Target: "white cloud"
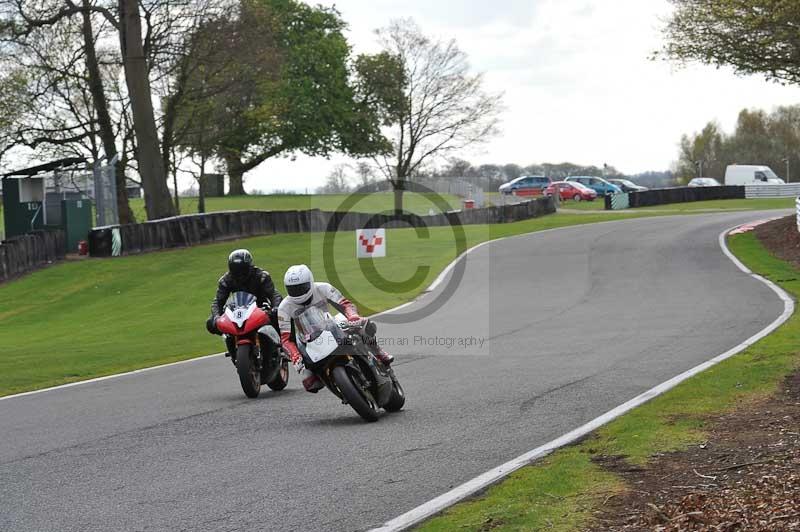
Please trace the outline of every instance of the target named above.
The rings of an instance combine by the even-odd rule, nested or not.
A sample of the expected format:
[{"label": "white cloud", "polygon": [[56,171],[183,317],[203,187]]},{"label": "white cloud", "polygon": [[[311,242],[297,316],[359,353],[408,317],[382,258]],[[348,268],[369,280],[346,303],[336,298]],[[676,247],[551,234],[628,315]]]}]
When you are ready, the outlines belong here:
[{"label": "white cloud", "polygon": [[[502,135],[476,153],[464,153],[465,157],[478,162],[515,162],[522,163],[571,161],[588,164],[610,163],[627,172],[667,168],[676,157],[678,140],[683,133],[699,130],[709,120],[717,120],[730,130],[740,109],[800,103],[800,89],[771,84],[758,77],[739,78],[728,71],[698,65],[681,70],[668,63],[648,59],[661,45],[660,27],[670,8],[667,0],[515,0],[434,2],[423,0],[339,0],[336,5],[350,26],[349,36],[357,52],[375,50],[373,31],[395,17],[413,17],[427,34],[456,39],[476,71],[484,72],[487,89],[504,92],[506,110],[502,117]],[[284,158],[266,163],[248,177],[248,186],[265,189],[286,188],[301,190],[319,185],[330,169],[344,158],[329,160],[299,157],[293,163]]]}]

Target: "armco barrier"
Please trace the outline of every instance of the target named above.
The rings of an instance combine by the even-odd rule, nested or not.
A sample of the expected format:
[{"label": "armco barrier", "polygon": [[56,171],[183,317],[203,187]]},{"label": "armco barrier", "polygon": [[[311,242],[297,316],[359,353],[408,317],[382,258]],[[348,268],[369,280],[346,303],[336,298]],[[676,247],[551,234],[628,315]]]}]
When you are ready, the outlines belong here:
[{"label": "armco barrier", "polygon": [[[745,199],[745,186],[718,186],[716,187],[684,187],[661,189],[656,189],[640,192],[628,192],[628,202],[630,208],[700,201],[724,199]],[[606,210],[611,210],[611,198],[606,198]]]},{"label": "armco barrier", "polygon": [[541,198],[517,204],[459,211],[427,216],[404,215],[399,218],[393,215],[349,212],[345,213],[315,210],[299,211],[233,211],[181,216],[137,224],[94,228],[89,235],[89,250],[91,256],[98,257],[139,254],[164,249],[189,246],[248,237],[282,233],[322,232],[334,230],[343,231],[367,228],[395,228],[413,226],[444,226],[454,224],[470,225],[475,224],[509,223],[554,213],[556,209],[552,198]]},{"label": "armco barrier", "polygon": [[796,223],[798,231],[799,233],[800,231],[800,197],[797,197],[795,201],[796,217]]},{"label": "armco barrier", "polygon": [[787,184],[769,184],[745,185],[745,197],[749,199],[758,198],[797,197],[800,193],[800,183],[789,183]]},{"label": "armco barrier", "polygon": [[0,243],[0,283],[53,262],[64,258],[66,253],[66,238],[64,230],[55,230],[37,231],[32,233],[11,238]]}]

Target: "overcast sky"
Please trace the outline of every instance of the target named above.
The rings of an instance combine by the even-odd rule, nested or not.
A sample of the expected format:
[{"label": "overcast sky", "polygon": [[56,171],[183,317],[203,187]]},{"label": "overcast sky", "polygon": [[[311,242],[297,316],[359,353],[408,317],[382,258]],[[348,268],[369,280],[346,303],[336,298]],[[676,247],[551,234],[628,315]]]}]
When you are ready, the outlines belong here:
[{"label": "overcast sky", "polygon": [[[477,151],[461,153],[463,158],[479,163],[509,163],[570,162],[599,165],[610,164],[627,173],[668,169],[675,159],[681,134],[698,130],[714,118],[730,131],[741,108],[754,107],[769,109],[779,105],[800,103],[800,89],[771,84],[758,77],[738,78],[729,71],[700,66],[684,68],[648,58],[662,43],[660,29],[671,8],[666,0],[424,0],[321,0],[322,5],[335,5],[349,25],[348,36],[356,53],[376,51],[373,29],[383,26],[392,18],[412,17],[427,35],[457,40],[476,72],[484,72],[487,90],[505,93],[500,136]],[[340,159],[298,157],[294,161],[279,159],[267,162],[247,176],[246,189],[290,189],[300,191],[317,187]]]}]

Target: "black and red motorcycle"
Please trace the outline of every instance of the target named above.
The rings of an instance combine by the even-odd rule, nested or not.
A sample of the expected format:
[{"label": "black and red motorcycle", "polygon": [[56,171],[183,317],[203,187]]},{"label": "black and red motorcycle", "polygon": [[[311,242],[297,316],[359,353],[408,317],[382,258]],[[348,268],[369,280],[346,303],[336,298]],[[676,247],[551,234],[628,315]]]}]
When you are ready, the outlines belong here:
[{"label": "black and red motorcycle", "polygon": [[269,307],[261,308],[257,305],[257,297],[247,292],[233,292],[225,305],[225,313],[216,319],[216,326],[224,335],[229,352],[237,371],[242,388],[248,398],[258,397],[262,383],[276,391],[284,389],[288,385],[289,371],[289,360],[281,346],[279,335],[270,320]]}]

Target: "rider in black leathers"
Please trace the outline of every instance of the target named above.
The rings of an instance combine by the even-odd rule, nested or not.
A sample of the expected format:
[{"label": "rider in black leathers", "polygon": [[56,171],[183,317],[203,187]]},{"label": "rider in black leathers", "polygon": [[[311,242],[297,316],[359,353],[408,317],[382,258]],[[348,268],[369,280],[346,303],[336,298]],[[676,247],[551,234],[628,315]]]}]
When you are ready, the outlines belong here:
[{"label": "rider in black leathers", "polygon": [[[270,307],[270,323],[277,328],[277,310],[282,300],[282,296],[276,289],[269,273],[254,266],[251,253],[245,249],[240,249],[232,252],[228,259],[228,271],[219,280],[216,295],[211,304],[211,314],[206,323],[207,330],[213,334],[221,334],[216,325],[216,319],[224,312],[225,304],[230,294],[239,291],[244,291],[256,295],[258,307],[263,307],[266,302]],[[232,353],[236,350],[231,337],[228,342],[228,350]],[[271,344],[270,348],[278,348]]]}]

